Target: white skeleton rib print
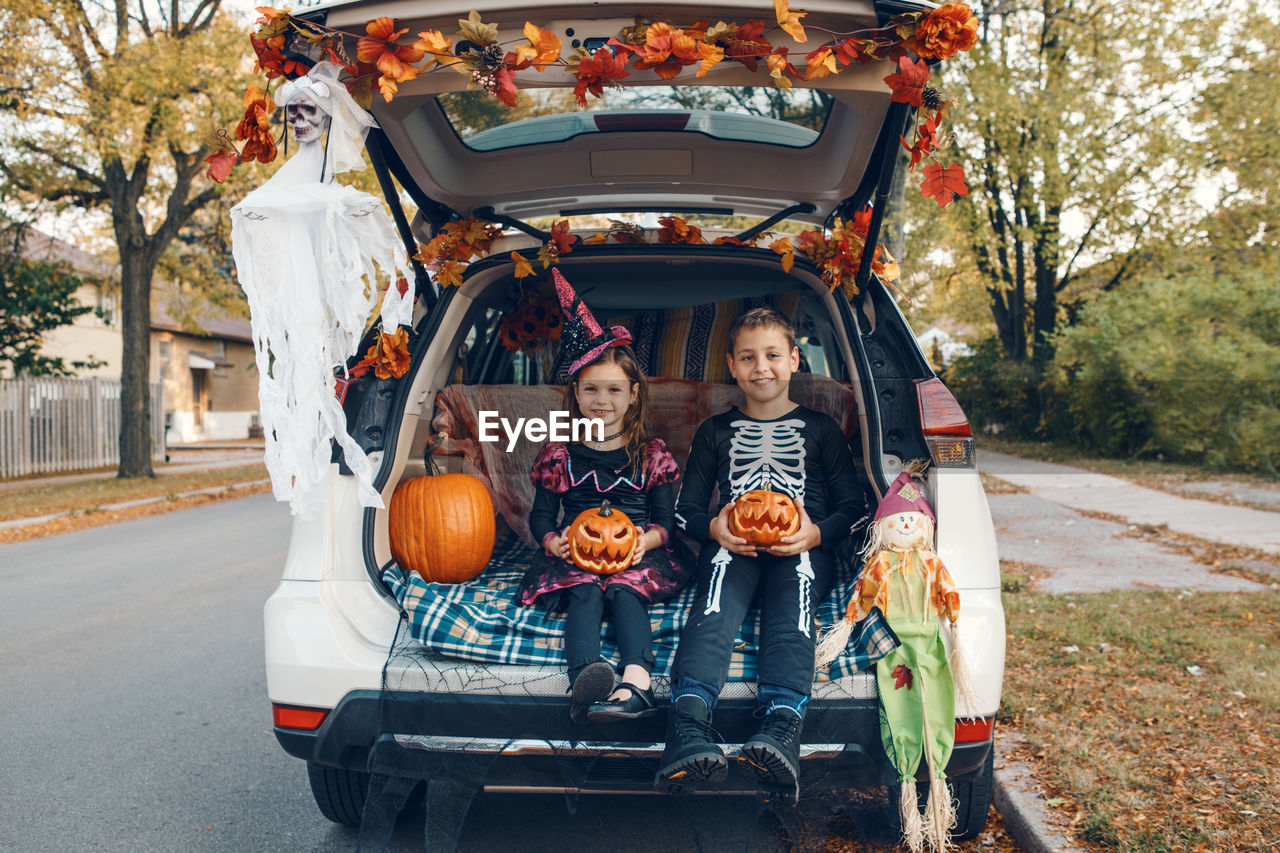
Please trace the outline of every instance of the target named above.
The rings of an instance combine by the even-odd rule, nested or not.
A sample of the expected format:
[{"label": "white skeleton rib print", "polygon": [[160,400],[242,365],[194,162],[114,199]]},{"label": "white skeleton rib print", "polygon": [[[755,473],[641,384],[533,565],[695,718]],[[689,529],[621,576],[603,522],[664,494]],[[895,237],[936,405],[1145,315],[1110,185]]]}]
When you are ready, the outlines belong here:
[{"label": "white skeleton rib print", "polygon": [[795,499],[803,501],[805,482],[805,447],[803,430],[805,425],[803,420],[793,418],[766,423],[749,420],[735,420],[729,425],[735,430],[730,442],[730,462],[729,479],[733,500],[749,491],[764,488],[766,481],[772,490],[785,493]]}]

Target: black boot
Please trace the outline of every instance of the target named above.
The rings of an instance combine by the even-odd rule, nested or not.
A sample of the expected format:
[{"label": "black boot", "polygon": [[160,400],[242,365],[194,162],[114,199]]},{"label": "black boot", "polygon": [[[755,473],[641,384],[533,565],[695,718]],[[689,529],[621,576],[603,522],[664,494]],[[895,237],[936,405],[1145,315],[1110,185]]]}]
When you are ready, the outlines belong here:
[{"label": "black boot", "polygon": [[718,737],[710,723],[710,713],[705,702],[699,696],[683,695],[676,700],[670,712],[666,738],[666,744],[655,783],[656,789],[669,793],[684,793],[701,783],[719,783],[727,777],[728,763],[723,751],[715,741]]},{"label": "black boot", "polygon": [[798,797],[800,731],[803,721],[799,713],[790,707],[779,705],[769,709],[759,732],[744,744],[738,757],[760,781],[786,795],[794,802]]}]

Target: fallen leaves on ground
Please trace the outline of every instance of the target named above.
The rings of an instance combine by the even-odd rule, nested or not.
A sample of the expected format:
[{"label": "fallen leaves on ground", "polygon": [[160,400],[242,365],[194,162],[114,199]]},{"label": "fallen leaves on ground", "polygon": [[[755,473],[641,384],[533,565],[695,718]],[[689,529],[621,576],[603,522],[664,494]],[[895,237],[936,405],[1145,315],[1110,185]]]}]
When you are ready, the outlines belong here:
[{"label": "fallen leaves on ground", "polygon": [[143,517],[151,516],[239,498],[252,496],[271,492],[271,483],[267,481],[232,489],[228,487],[218,492],[157,501],[153,503],[116,510],[88,510],[57,518],[41,524],[0,530],[0,544],[6,544],[89,528],[108,525]]},{"label": "fallen leaves on ground", "polygon": [[1280,766],[1280,596],[1274,591],[1235,593],[1146,590],[1064,595],[1031,592],[1029,583],[1005,592],[1008,646],[1002,718],[1025,734],[1029,744],[1019,758],[1032,766],[1049,799],[1059,804],[1051,811],[1082,845],[1094,850],[1212,850],[1269,851],[1280,834]]}]

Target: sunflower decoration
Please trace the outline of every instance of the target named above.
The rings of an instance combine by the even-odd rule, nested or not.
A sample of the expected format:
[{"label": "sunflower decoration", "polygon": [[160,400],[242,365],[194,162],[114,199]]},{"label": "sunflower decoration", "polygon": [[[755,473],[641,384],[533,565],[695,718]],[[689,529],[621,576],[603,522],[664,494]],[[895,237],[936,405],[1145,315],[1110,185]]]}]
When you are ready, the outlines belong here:
[{"label": "sunflower decoration", "polygon": [[499,327],[499,338],[503,347],[512,352],[522,351],[529,353],[541,350],[551,342],[560,340],[562,318],[557,299],[547,290],[540,288],[523,291],[515,309],[503,317]]}]

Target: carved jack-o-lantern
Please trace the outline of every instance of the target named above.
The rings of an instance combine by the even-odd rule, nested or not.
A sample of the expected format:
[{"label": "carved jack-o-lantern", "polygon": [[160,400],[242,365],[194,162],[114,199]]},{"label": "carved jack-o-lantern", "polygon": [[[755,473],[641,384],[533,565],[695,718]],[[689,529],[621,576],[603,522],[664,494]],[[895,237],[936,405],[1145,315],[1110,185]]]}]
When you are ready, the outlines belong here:
[{"label": "carved jack-o-lantern", "polygon": [[766,482],[766,488],[747,492],[737,499],[729,518],[729,531],[755,545],[768,546],[776,544],[784,537],[796,533],[800,526],[799,514],[796,506],[789,496],[769,490]]},{"label": "carved jack-o-lantern", "polygon": [[584,570],[601,575],[611,575],[630,567],[639,537],[639,532],[625,513],[612,508],[607,500],[602,502],[600,508],[584,510],[573,520],[568,535],[571,562]]}]

